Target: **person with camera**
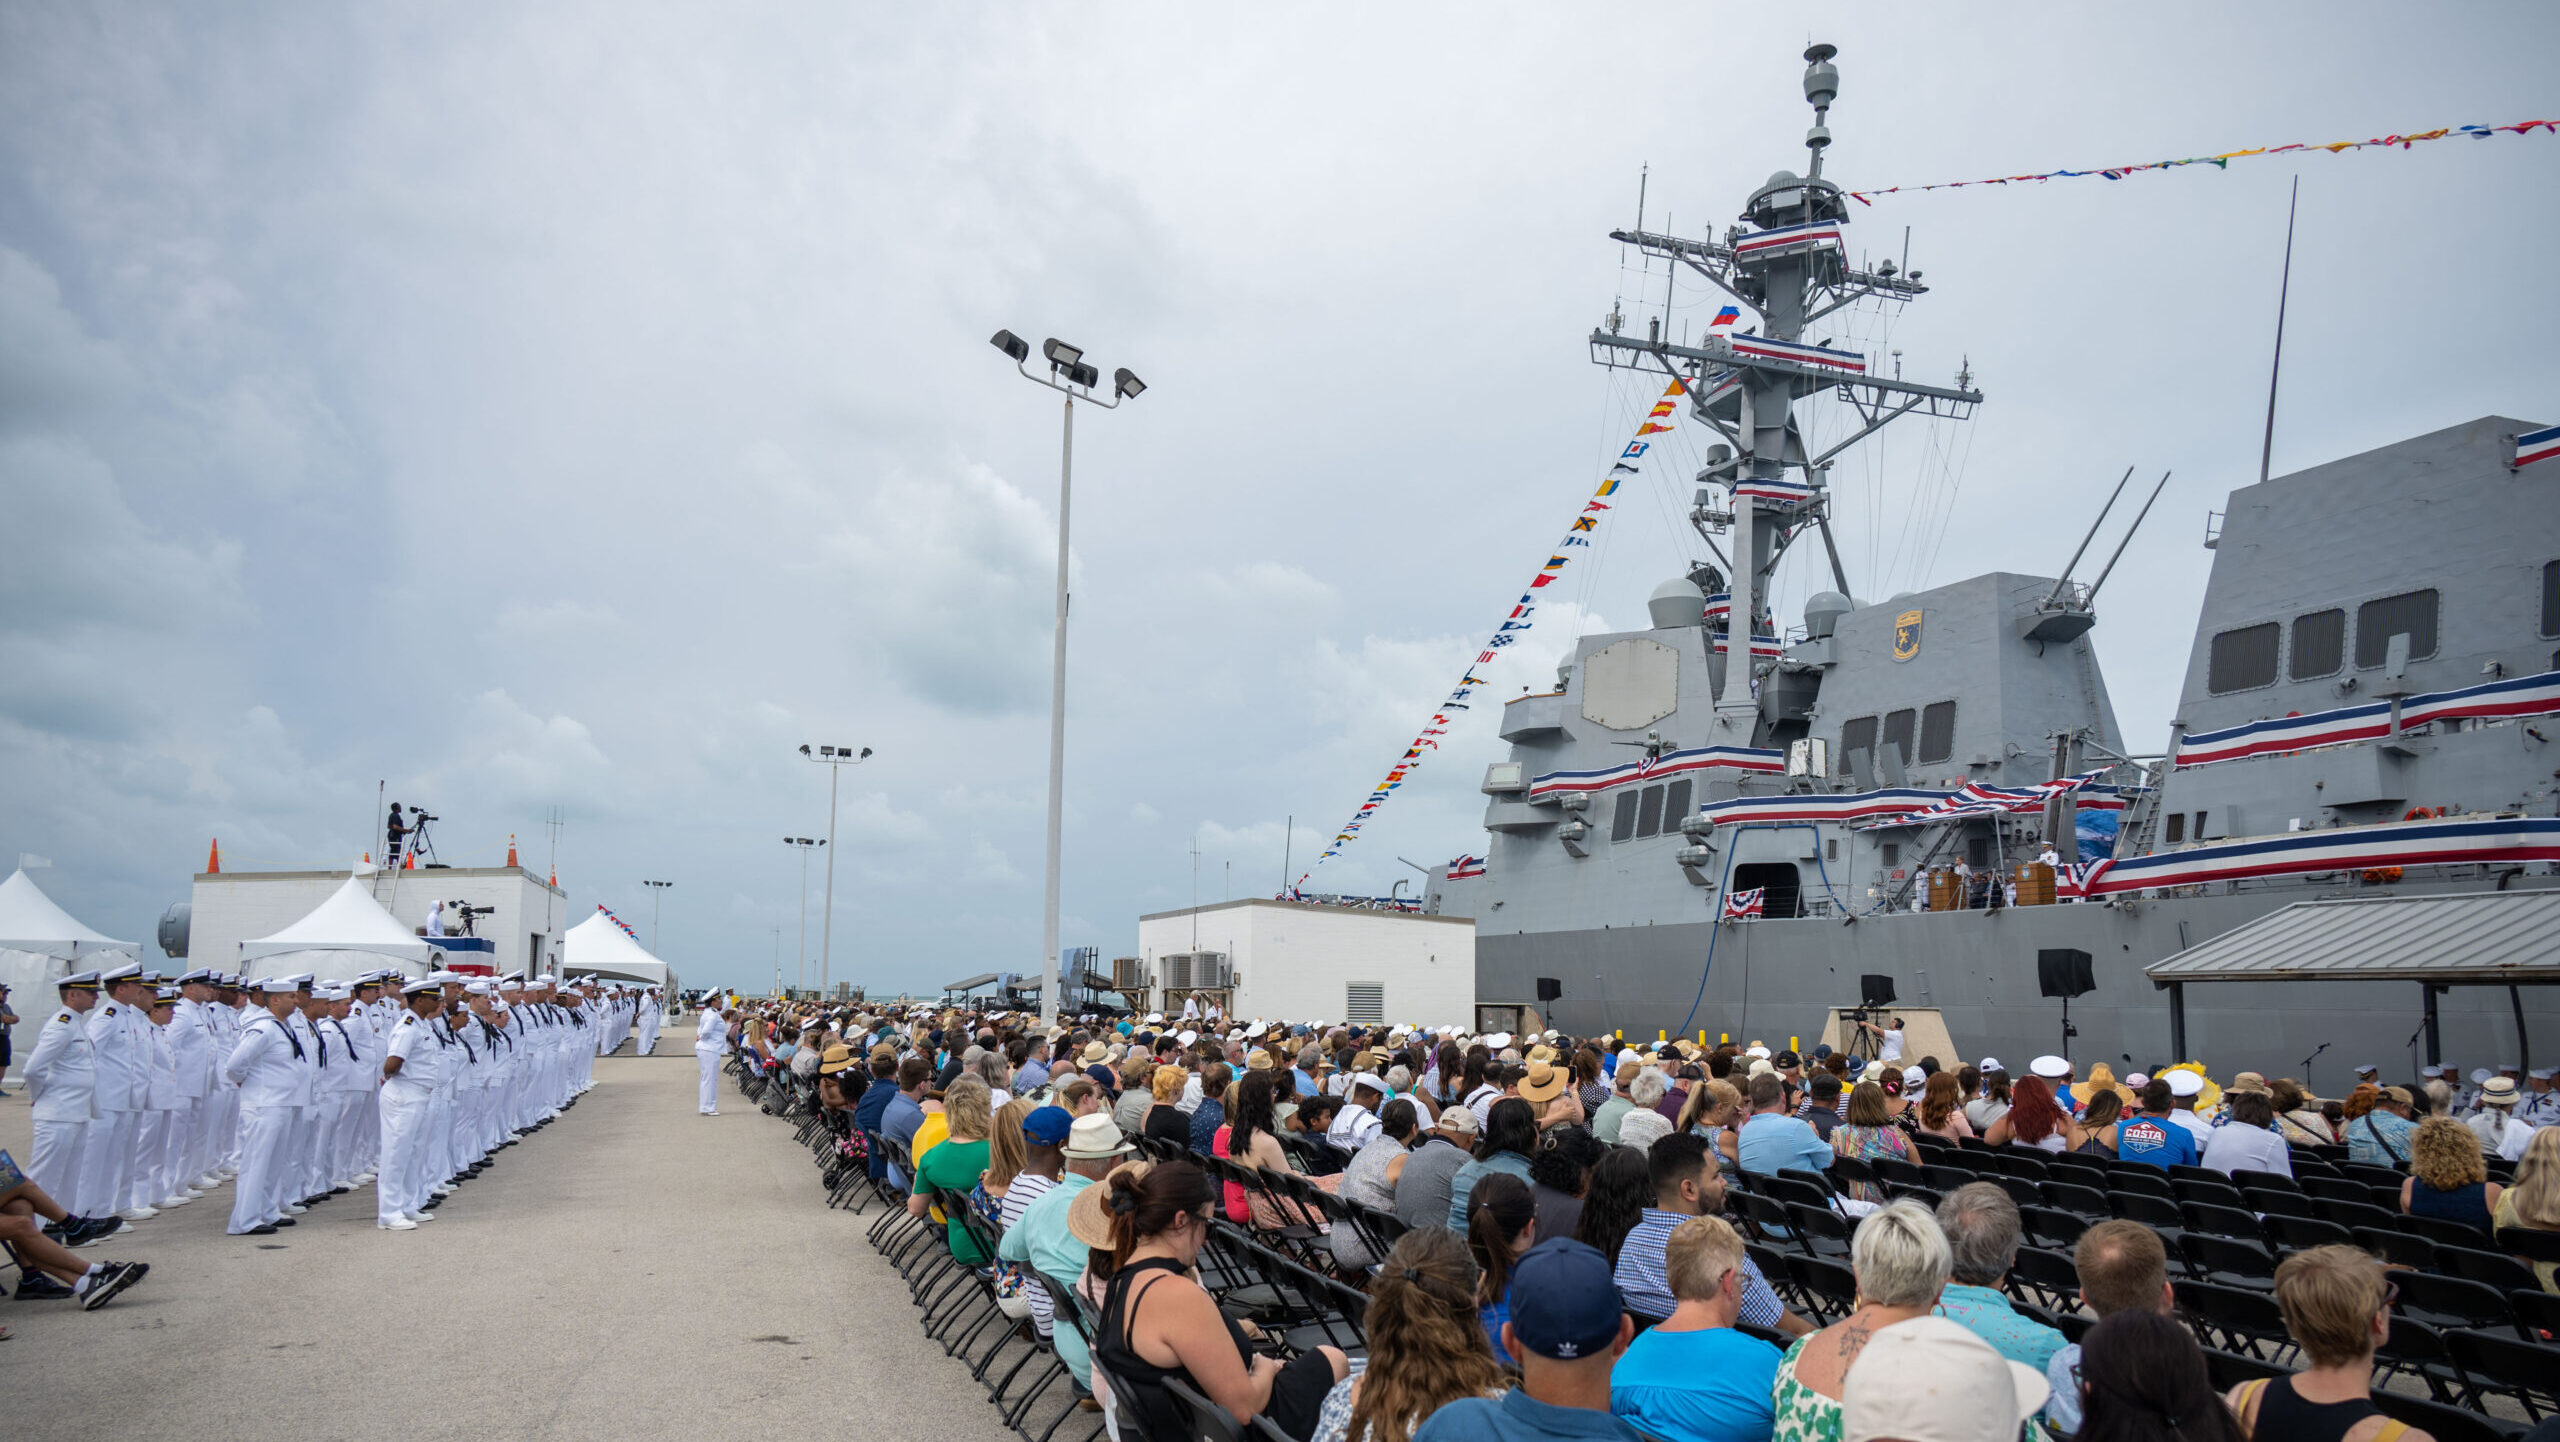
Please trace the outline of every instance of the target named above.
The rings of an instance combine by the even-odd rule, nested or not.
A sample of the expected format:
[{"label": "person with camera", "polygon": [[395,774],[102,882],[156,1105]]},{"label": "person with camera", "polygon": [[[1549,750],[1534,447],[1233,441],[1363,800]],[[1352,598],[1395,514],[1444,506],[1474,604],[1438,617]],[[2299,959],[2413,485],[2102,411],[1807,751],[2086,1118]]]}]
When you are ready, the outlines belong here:
[{"label": "person with camera", "polygon": [[1855,1024],[1864,1032],[1874,1037],[1878,1048],[1876,1060],[1888,1063],[1899,1062],[1903,1055],[1906,1036],[1904,1019],[1898,1016],[1891,1016],[1885,1025],[1880,1025],[1862,1015],[1855,1018]]}]

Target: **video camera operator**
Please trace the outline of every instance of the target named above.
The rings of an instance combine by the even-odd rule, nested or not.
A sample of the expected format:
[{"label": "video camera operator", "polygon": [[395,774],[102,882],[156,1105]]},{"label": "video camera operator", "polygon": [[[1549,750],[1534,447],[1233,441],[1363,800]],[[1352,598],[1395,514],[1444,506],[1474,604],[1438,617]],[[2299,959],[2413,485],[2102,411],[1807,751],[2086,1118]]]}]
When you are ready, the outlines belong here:
[{"label": "video camera operator", "polygon": [[404,843],[409,833],[409,828],[403,818],[403,806],[395,800],[390,803],[389,812],[386,824],[386,865],[397,868]]},{"label": "video camera operator", "polygon": [[1905,1022],[1898,1016],[1891,1016],[1884,1027],[1862,1017],[1856,1019],[1856,1026],[1878,1039],[1878,1060],[1889,1063],[1902,1060],[1905,1038]]}]

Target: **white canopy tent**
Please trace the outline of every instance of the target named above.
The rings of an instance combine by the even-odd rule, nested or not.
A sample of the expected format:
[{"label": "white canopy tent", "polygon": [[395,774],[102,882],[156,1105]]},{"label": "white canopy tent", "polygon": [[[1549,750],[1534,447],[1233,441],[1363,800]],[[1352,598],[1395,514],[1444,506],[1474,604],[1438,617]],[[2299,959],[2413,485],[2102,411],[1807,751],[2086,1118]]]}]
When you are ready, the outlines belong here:
[{"label": "white canopy tent", "polygon": [[563,935],[562,976],[594,975],[601,980],[673,988],[673,970],[625,933],[612,918],[600,910]]},{"label": "white canopy tent", "polygon": [[[12,1010],[22,1019],[11,1031],[13,1051],[21,1059],[31,1051],[56,1000],[55,983],[75,969],[71,963],[110,953],[129,959],[142,955],[138,944],[111,939],[83,925],[61,909],[21,868],[0,884],[0,982],[11,989]],[[97,962],[76,969],[93,969]]]},{"label": "white canopy tent", "polygon": [[322,980],[346,980],[393,963],[409,978],[425,977],[442,954],[430,942],[400,925],[370,893],[363,876],[351,876],[336,892],[306,916],[273,935],[240,942],[241,972],[250,979],[310,972]]}]

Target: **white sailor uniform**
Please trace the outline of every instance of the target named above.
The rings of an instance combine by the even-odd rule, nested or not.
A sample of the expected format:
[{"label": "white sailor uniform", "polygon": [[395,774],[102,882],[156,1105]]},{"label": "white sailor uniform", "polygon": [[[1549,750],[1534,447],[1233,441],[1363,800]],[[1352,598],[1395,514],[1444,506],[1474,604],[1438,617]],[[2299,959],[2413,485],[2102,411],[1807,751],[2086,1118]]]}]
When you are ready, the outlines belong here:
[{"label": "white sailor uniform", "polygon": [[22,1070],[33,1100],[33,1144],[27,1174],[40,1188],[77,1214],[84,1199],[80,1181],[84,1147],[96,1115],[94,1103],[94,1059],[83,1013],[67,1005],[58,1006],[47,1020]]}]

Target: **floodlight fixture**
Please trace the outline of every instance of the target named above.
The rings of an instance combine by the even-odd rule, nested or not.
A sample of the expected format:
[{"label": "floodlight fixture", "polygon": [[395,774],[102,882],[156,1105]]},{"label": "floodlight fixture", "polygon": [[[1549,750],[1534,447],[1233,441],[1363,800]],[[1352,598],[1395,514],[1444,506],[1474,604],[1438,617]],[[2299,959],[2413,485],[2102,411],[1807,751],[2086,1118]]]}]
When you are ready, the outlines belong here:
[{"label": "floodlight fixture", "polygon": [[1099,374],[1097,368],[1089,364],[1077,363],[1067,367],[1067,374],[1071,383],[1089,391],[1099,384]]},{"label": "floodlight fixture", "polygon": [[1000,330],[990,339],[993,345],[1019,364],[1026,362],[1029,354],[1028,343],[1008,330]]},{"label": "floodlight fixture", "polygon": [[1146,384],[1125,367],[1121,367],[1114,372],[1114,384],[1116,392],[1124,399],[1133,399],[1146,389]]},{"label": "floodlight fixture", "polygon": [[1081,348],[1053,337],[1044,341],[1043,353],[1053,369],[1072,370],[1078,365],[1083,354]]}]

